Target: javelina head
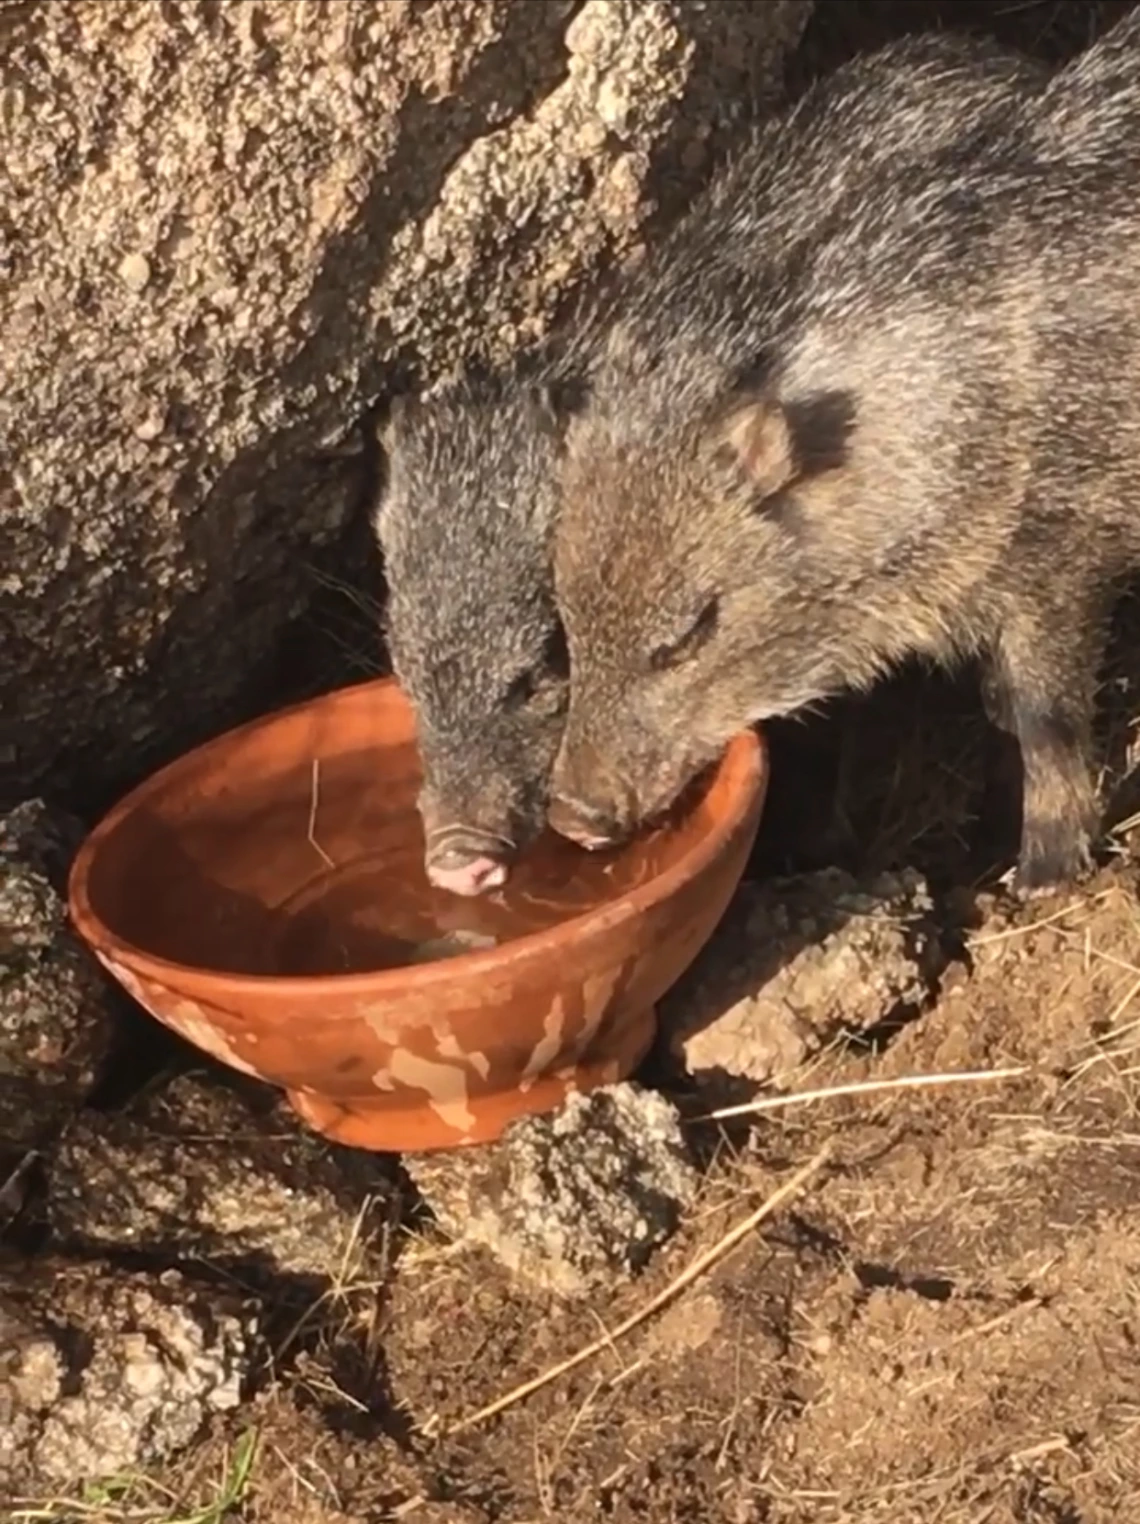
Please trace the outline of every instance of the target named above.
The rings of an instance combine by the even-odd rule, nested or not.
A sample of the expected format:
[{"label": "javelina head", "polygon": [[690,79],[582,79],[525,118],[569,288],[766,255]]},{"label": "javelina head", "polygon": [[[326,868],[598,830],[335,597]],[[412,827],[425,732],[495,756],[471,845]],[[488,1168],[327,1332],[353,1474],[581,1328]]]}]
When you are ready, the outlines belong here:
[{"label": "javelina head", "polygon": [[388,488],[374,518],[388,581],[387,638],[394,669],[414,705],[425,779],[419,801],[426,836],[426,864],[431,882],[461,894],[474,894],[505,882],[510,860],[544,825],[549,776],[564,721],[568,688],[564,641],[553,598],[550,542],[563,428],[557,384],[463,383],[434,399],[400,399],[380,432],[389,460]]},{"label": "javelina head", "polygon": [[717,757],[731,737],[752,722],[809,705],[840,686],[820,619],[828,588],[816,564],[817,519],[806,511],[800,491],[841,464],[852,416],[849,398],[830,394],[788,407],[766,385],[749,377],[730,385],[679,423],[677,408],[620,399],[590,408],[570,429],[554,558],[556,591],[568,642],[572,675],[570,708],[553,779],[550,823],[585,847],[609,844],[668,807],[691,778]]}]

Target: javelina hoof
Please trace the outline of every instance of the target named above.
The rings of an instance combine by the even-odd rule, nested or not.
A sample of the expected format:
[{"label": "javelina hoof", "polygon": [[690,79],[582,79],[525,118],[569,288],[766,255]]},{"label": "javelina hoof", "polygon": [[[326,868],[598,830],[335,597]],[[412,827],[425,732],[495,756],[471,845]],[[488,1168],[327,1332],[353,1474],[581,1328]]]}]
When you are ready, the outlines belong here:
[{"label": "javelina hoof", "polygon": [[1058,827],[1025,841],[1018,864],[1008,876],[1010,891],[1020,899],[1027,901],[1046,897],[1061,889],[1072,887],[1092,872],[1095,866],[1088,835],[1082,831],[1075,835]]}]

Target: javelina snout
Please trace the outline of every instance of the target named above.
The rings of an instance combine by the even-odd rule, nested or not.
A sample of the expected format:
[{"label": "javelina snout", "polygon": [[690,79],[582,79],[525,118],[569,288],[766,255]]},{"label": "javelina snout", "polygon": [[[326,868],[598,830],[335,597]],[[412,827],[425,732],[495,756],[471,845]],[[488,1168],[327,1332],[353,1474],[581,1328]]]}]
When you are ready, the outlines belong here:
[{"label": "javelina snout", "polygon": [[440,656],[418,665],[396,639],[393,658],[418,712],[418,743],[425,771],[418,803],[425,835],[425,866],[430,881],[438,887],[468,896],[503,885],[513,858],[539,834],[545,823],[548,782],[562,731],[568,694],[560,628],[551,610],[544,616],[534,610],[534,618],[553,621],[535,661],[508,683],[479,665],[477,644],[451,658]]},{"label": "javelina snout", "polygon": [[683,751],[678,755],[674,736],[664,744],[650,731],[627,725],[605,750],[568,732],[555,767],[548,821],[556,832],[587,850],[598,850],[622,843],[641,825],[651,823],[672,804],[695,768]]},{"label": "javelina snout", "polygon": [[605,758],[593,744],[573,743],[556,761],[548,818],[550,826],[562,836],[589,850],[601,849],[619,842],[628,834],[637,817],[635,796],[619,776],[607,768]]},{"label": "javelina snout", "polygon": [[470,897],[503,885],[508,875],[507,860],[515,853],[513,839],[505,835],[494,835],[459,824],[445,823],[434,828],[427,825],[433,812],[421,796],[420,809],[425,825],[425,865],[428,879],[434,886],[465,897]]},{"label": "javelina snout", "polygon": [[[503,886],[514,858],[542,830],[546,815],[546,785],[561,730],[560,714],[551,714],[549,726],[541,726],[532,713],[521,731],[526,752],[505,753],[501,733],[495,761],[484,757],[482,737],[466,743],[457,735],[441,743],[420,743],[428,761],[418,803],[424,831],[426,872],[431,884],[467,897]],[[479,765],[452,771],[449,760],[440,769],[439,753],[458,756],[470,755]]]},{"label": "javelina snout", "polygon": [[507,780],[502,786],[471,787],[483,780],[466,778],[435,780],[428,775],[420,791],[418,806],[423,826],[425,846],[425,867],[428,879],[435,886],[467,897],[502,885],[506,881],[509,863],[516,853],[518,841],[526,836],[526,811],[513,796],[518,792]]},{"label": "javelina snout", "polygon": [[561,402],[566,393],[554,384],[528,384],[513,376],[461,383],[428,400],[400,399],[380,433],[388,455],[388,486],[374,519],[388,581],[387,640],[393,666],[415,709],[424,783],[419,804],[426,837],[425,867],[434,884],[461,894],[475,894],[503,883],[511,861],[544,826],[549,777],[564,723],[567,694],[565,647],[553,596],[549,541],[562,436]]}]

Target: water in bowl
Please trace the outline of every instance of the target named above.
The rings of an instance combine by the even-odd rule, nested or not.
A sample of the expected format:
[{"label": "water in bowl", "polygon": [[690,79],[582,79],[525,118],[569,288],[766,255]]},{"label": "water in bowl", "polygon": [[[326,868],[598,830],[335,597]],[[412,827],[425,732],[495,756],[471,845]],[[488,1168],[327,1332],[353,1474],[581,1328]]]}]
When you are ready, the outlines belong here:
[{"label": "water in bowl", "polygon": [[416,802],[420,772],[411,746],[340,753],[238,781],[221,770],[188,796],[176,793],[128,816],[120,827],[120,850],[105,860],[130,863],[130,871],[92,877],[92,899],[117,934],[150,954],[184,966],[258,977],[298,977],[361,973],[446,959],[491,947],[557,924],[616,898],[657,875],[685,851],[702,829],[694,811],[682,811],[614,852],[588,853],[549,832],[520,857],[503,889],[470,900],[431,887],[423,867],[424,842]]},{"label": "water in bowl", "polygon": [[668,831],[654,831],[619,851],[588,853],[549,832],[520,858],[503,888],[469,900],[432,887],[424,875],[418,822],[411,818],[406,824],[406,841],[389,841],[383,850],[326,871],[278,910],[285,923],[277,943],[274,973],[291,977],[355,973],[427,963],[482,950],[552,926],[613,899],[656,875],[666,854]]}]

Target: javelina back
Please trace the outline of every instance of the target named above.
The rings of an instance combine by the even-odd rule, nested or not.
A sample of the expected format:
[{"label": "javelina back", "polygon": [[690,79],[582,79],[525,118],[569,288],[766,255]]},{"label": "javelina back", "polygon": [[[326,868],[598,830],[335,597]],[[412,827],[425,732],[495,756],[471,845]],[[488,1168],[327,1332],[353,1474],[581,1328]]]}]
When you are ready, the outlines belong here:
[{"label": "javelina back", "polygon": [[1033,152],[1039,157],[1096,163],[1112,152],[1114,145],[1140,133],[1140,90],[1136,84],[1140,71],[1140,6],[1131,10],[1093,45],[1059,70],[1040,93],[1026,124]]},{"label": "javelina back", "polygon": [[[462,383],[427,401],[399,403],[381,434],[389,455],[389,487],[375,517],[390,587],[388,635],[395,668],[416,707],[426,776],[422,801],[429,873],[437,885],[472,894],[502,884],[510,860],[537,832],[544,820],[550,771],[567,706],[565,652],[554,604],[550,543],[565,422],[576,406],[574,375],[588,370],[597,329],[586,328],[554,368],[546,360],[523,374]],[[1047,71],[986,41],[942,34],[909,38],[844,66],[813,86],[791,113],[760,127],[753,149],[750,227],[763,226],[762,243],[792,244],[848,186],[971,130],[1017,95],[1042,87]],[[742,239],[709,249],[710,261],[735,257]],[[797,143],[795,154],[781,146],[790,133]],[[744,251],[754,259],[754,242],[744,238]]]},{"label": "javelina back", "polygon": [[[967,151],[970,144],[998,130],[1008,111],[1047,88],[1052,74],[1045,66],[988,38],[936,31],[902,37],[869,54],[857,56],[815,81],[791,108],[762,122],[701,197],[699,211],[690,214],[652,263],[677,273],[676,247],[683,246],[685,259],[696,278],[703,260],[756,269],[822,227],[832,210],[879,179],[944,150]],[[616,311],[629,304],[626,291],[616,292]],[[676,322],[677,312],[659,312],[663,323]],[[642,288],[648,291],[656,276],[648,273]],[[607,308],[602,306],[594,323],[604,323]]]},{"label": "javelina back", "polygon": [[[661,257],[633,276],[595,369],[593,397],[569,430],[555,558],[556,590],[572,656],[572,700],[554,781],[553,824],[589,845],[615,839],[658,810],[745,724],[804,708],[846,688],[865,688],[904,657],[982,658],[999,716],[1019,737],[1025,776],[1019,879],[1030,890],[1074,876],[1085,865],[1096,814],[1087,758],[1095,672],[1116,578],[1140,558],[1140,312],[1134,295],[1140,270],[1140,121],[1124,105],[1140,93],[1140,72],[1092,59],[999,122],[886,176],[866,177],[796,244],[773,250],[760,229],[748,255],[749,191],[764,167],[738,163],[678,229]],[[745,252],[720,279],[705,251],[733,243]],[[1062,153],[1051,123],[1067,102],[1070,138]]]},{"label": "javelina back", "polygon": [[399,399],[381,433],[389,461],[387,489],[374,517],[388,582],[387,640],[394,667],[415,708],[425,778],[420,800],[426,840],[426,867],[433,883],[464,895],[501,885],[511,858],[544,824],[547,781],[561,734],[567,693],[564,643],[553,600],[550,542],[562,426],[556,403],[557,386],[505,378],[457,385],[429,400]]}]

